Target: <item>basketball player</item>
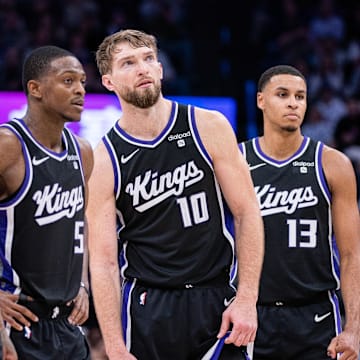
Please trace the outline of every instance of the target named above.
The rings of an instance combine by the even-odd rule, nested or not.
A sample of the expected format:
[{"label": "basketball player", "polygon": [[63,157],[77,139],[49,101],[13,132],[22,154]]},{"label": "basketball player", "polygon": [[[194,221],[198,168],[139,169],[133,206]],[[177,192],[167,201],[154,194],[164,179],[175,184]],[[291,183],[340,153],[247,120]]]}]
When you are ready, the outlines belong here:
[{"label": "basketball player", "polygon": [[[247,359],[246,345],[255,339],[257,324],[256,302],[263,251],[263,229],[260,213],[248,168],[238,149],[235,135],[228,120],[220,113],[173,102],[163,97],[161,91],[162,67],[158,60],[156,39],[151,35],[131,29],[108,35],[99,46],[96,57],[104,86],[118,96],[122,110],[122,116],[96,147],[94,170],[89,182],[89,245],[91,280],[96,312],[108,356],[111,360],[120,359]],[[239,260],[240,281],[237,293],[230,284],[235,249]],[[236,239],[232,238],[227,228],[224,216],[225,205],[231,209],[235,218]]]},{"label": "basketball player", "polygon": [[[248,162],[264,221],[265,235],[265,254],[260,286],[258,306],[259,326],[254,347],[254,360],[273,359],[289,359],[293,360],[358,359],[360,334],[360,233],[359,212],[356,200],[356,183],[354,171],[350,161],[344,154],[322,143],[303,136],[300,127],[303,121],[307,105],[307,88],[304,76],[292,66],[280,65],[268,69],[261,76],[258,83],[257,104],[263,115],[264,135],[241,144],[240,147]],[[344,302],[346,322],[342,332],[338,300],[335,293],[340,286]],[[340,258],[341,284],[338,264]]]},{"label": "basketball player", "polygon": [[54,46],[45,46],[32,50],[23,63],[23,84],[28,104],[25,116],[3,124],[0,128],[0,230],[1,284],[0,307],[20,359],[52,359],[89,359],[89,349],[85,338],[79,326],[87,319],[89,303],[87,288],[88,284],[87,250],[85,228],[86,185],[93,165],[93,153],[89,143],[77,137],[64,127],[66,122],[79,121],[83,109],[86,77],[82,65],[72,53]]}]

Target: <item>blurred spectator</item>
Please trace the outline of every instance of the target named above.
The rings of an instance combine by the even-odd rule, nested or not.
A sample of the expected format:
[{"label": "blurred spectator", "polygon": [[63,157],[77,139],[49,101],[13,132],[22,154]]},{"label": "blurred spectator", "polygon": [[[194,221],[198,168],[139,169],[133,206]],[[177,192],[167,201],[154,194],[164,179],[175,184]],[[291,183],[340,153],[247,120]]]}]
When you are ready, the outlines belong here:
[{"label": "blurred spectator", "polygon": [[345,96],[350,97],[360,98],[360,38],[350,42],[347,51],[347,65],[346,70],[347,76],[346,85],[344,91]]},{"label": "blurred spectator", "polygon": [[21,14],[16,7],[16,0],[0,0],[0,49],[1,53],[5,52],[8,47],[16,46],[20,48],[26,45],[29,35],[29,31],[27,30],[25,21]]},{"label": "blurred spectator", "polygon": [[[325,77],[328,85],[351,96],[359,96],[360,67],[352,54],[356,53],[360,34],[360,2],[333,0],[300,1],[294,0],[244,2],[240,13],[236,12],[234,0],[224,0],[220,3],[214,0],[199,0],[195,2],[188,0],[125,0],[117,1],[83,0],[66,0],[59,2],[52,0],[0,0],[0,71],[8,68],[4,56],[10,47],[15,47],[20,58],[30,49],[48,43],[69,48],[91,69],[95,61],[93,55],[101,39],[108,34],[125,27],[137,27],[143,30],[151,29],[158,37],[165,74],[172,81],[163,83],[173,95],[214,95],[239,96],[239,80],[248,80],[249,75],[255,77],[270,63],[292,63],[301,58],[305,60],[312,73],[326,67],[330,70],[314,78],[314,88],[309,83],[309,89],[319,90]],[[16,87],[7,76],[1,75],[0,80],[0,90]],[[209,25],[202,25],[199,20],[205,14]],[[91,88],[105,92],[94,83]],[[345,51],[348,58],[342,58]]]},{"label": "blurred spectator", "polygon": [[328,38],[321,40],[321,52],[317,53],[318,54],[313,53],[312,60],[312,70],[308,73],[309,101],[311,102],[318,99],[321,95],[322,88],[330,88],[333,93],[341,95],[344,88],[344,72],[343,61],[338,50],[333,48],[334,41]]},{"label": "blurred spectator", "polygon": [[332,133],[328,129],[328,121],[321,112],[315,104],[307,109],[307,113],[302,126],[302,131],[304,135],[313,138],[314,140],[318,140],[330,145],[332,142]]},{"label": "blurred spectator", "polygon": [[271,26],[273,34],[273,38],[269,43],[269,57],[273,64],[284,63],[290,63],[293,59],[305,56],[306,57],[310,49],[309,44],[307,40],[308,36],[308,27],[307,12],[297,0],[281,0],[280,2],[276,2],[273,6],[279,5],[275,16],[272,16]]},{"label": "blurred spectator", "polygon": [[345,23],[342,15],[336,7],[336,0],[318,0],[317,10],[309,24],[309,37],[311,42],[315,43],[320,40],[326,38],[331,38],[335,40],[339,43],[344,39],[345,33]]},{"label": "blurred spectator", "polygon": [[360,209],[360,100],[352,98],[347,99],[347,114],[342,117],[339,121],[335,129],[334,134],[334,144],[337,149],[345,153],[349,157],[353,164],[357,177],[358,193],[359,207]]},{"label": "blurred spectator", "polygon": [[[261,1],[254,2],[249,14],[249,19],[248,39],[249,45],[248,49],[250,52],[251,61],[254,61],[260,69],[265,68],[273,64],[268,64],[268,60],[270,56],[268,56],[269,43],[274,39],[273,29],[273,25],[272,21],[274,14],[271,12],[272,4],[265,0],[259,0]],[[257,70],[255,70],[256,74]]]},{"label": "blurred spectator", "polygon": [[0,82],[7,83],[7,91],[15,91],[21,89],[22,85],[21,82],[22,56],[23,54],[20,47],[15,45],[5,49],[5,50],[0,61]]},{"label": "blurred spectator", "polygon": [[20,77],[16,74],[21,68],[22,60],[29,49],[48,44],[57,45],[67,48],[77,55],[87,69],[91,70],[87,91],[107,92],[101,85],[101,80],[97,70],[93,71],[95,64],[94,54],[101,39],[109,33],[128,27],[155,27],[151,30],[159,33],[159,38],[165,77],[164,86],[168,83],[165,79],[171,79],[172,86],[170,90],[174,95],[189,94],[192,69],[191,40],[189,36],[189,28],[186,24],[188,0],[179,0],[175,1],[165,0],[148,1],[144,0],[123,0],[119,2],[102,2],[98,0],[65,0],[61,2],[50,0],[0,0],[0,90],[21,90],[21,84],[15,82]]},{"label": "blurred spectator", "polygon": [[321,115],[326,121],[325,128],[329,134],[329,139],[327,142],[328,145],[333,145],[333,135],[336,127],[339,121],[347,112],[347,107],[345,102],[330,86],[324,85],[320,91],[319,99],[312,106],[316,106]]},{"label": "blurred spectator", "polygon": [[86,74],[86,91],[89,93],[99,93],[104,92],[104,88],[102,84],[101,79],[98,74],[98,70],[96,66],[93,62],[88,62],[83,64],[84,69]]},{"label": "blurred spectator", "polygon": [[118,6],[113,9],[108,24],[106,24],[105,29],[106,35],[110,35],[111,34],[127,27],[130,25],[129,16],[127,12],[122,8]]},{"label": "blurred spectator", "polygon": [[79,60],[84,64],[86,64],[90,62],[90,61],[93,62],[93,59],[89,50],[86,43],[86,37],[85,32],[80,31],[79,32],[78,29],[74,30],[68,34],[68,44],[67,48],[78,57]]},{"label": "blurred spectator", "polygon": [[165,0],[141,0],[139,6],[139,15],[142,20],[141,22],[143,30],[154,33],[158,37],[159,47],[164,68],[164,85],[166,93],[173,93],[180,92],[186,95],[190,90],[190,80],[189,75],[192,70],[191,53],[191,46],[188,27],[186,23],[186,1],[178,0],[179,1]]},{"label": "blurred spectator", "polygon": [[347,147],[344,151],[344,153],[349,157],[353,164],[356,176],[357,182],[358,205],[360,211],[360,145],[354,145]]},{"label": "blurred spectator", "polygon": [[360,146],[360,100],[349,98],[346,103],[347,108],[347,112],[339,121],[335,128],[334,135],[335,147],[341,151],[344,151],[348,148],[354,145]]},{"label": "blurred spectator", "polygon": [[323,142],[326,144],[330,144],[332,140],[332,135],[327,126],[327,119],[324,118],[322,114],[319,110],[316,105],[314,105],[308,109],[304,122],[302,126],[302,131],[304,135]]}]

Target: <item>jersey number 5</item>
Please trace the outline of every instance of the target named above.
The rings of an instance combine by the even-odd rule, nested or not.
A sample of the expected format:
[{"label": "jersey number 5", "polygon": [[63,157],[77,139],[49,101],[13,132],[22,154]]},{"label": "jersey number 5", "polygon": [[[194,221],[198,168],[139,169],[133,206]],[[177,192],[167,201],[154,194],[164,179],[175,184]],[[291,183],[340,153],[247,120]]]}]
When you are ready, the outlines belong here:
[{"label": "jersey number 5", "polygon": [[74,248],[74,253],[77,254],[82,254],[84,251],[84,234],[83,236],[84,222],[82,221],[77,221],[75,222],[74,235],[74,239],[75,243]]}]

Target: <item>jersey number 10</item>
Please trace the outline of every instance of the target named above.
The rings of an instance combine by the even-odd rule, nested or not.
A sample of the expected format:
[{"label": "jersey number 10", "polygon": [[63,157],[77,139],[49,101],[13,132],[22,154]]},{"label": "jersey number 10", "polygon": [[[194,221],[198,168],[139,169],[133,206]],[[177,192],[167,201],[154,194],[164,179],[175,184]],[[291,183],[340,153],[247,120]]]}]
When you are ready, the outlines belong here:
[{"label": "jersey number 10", "polygon": [[178,198],[177,202],[180,208],[181,215],[183,224],[185,228],[205,222],[209,219],[209,215],[207,205],[206,196],[204,192],[199,192],[201,193],[194,194],[189,197]]}]

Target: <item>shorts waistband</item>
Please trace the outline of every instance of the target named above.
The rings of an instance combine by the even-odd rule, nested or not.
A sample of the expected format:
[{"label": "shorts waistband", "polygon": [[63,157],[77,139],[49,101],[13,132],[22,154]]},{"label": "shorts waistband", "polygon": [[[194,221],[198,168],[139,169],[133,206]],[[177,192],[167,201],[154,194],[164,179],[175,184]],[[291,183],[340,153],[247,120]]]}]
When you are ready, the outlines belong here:
[{"label": "shorts waistband", "polygon": [[65,304],[49,304],[44,302],[36,301],[19,301],[19,304],[25,306],[41,319],[56,320],[67,318],[70,314],[73,308],[73,305],[68,306]]},{"label": "shorts waistband", "polygon": [[140,286],[143,286],[149,288],[165,289],[170,290],[182,289],[203,288],[222,287],[226,286],[230,283],[229,276],[230,275],[225,274],[221,274],[216,277],[212,279],[209,280],[196,283],[197,282],[190,282],[178,285],[172,286],[154,284],[144,281],[137,279],[136,280],[136,284]]},{"label": "shorts waistband", "polygon": [[290,307],[295,307],[304,306],[317,303],[321,303],[327,300],[329,300],[328,294],[326,291],[325,293],[321,293],[317,295],[307,298],[291,300],[280,300],[265,302],[258,302],[258,305],[263,306],[270,306],[281,307],[285,306]]}]

